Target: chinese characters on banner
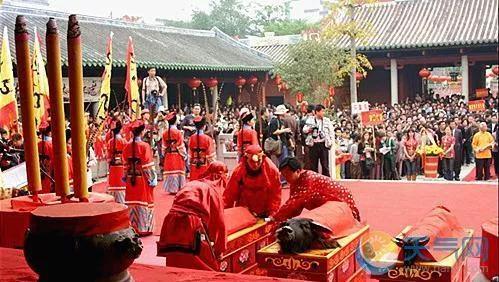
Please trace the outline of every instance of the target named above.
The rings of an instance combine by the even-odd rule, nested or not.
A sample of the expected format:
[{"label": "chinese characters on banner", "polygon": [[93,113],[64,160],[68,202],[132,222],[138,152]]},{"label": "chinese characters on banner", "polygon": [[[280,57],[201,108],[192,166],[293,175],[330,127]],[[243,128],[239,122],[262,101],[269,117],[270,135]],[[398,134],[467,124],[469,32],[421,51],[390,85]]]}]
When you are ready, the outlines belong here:
[{"label": "chinese characters on banner", "polygon": [[369,111],[369,103],[365,101],[361,102],[358,102],[352,103],[352,106],[351,111],[352,115],[360,113]]},{"label": "chinese characters on banner", "polygon": [[363,126],[370,126],[379,125],[383,123],[383,114],[382,110],[370,110],[372,111],[362,112],[361,115],[361,121]]},{"label": "chinese characters on banner", "polygon": [[473,101],[469,101],[468,104],[469,110],[473,112],[485,111],[485,101],[483,100],[475,100]]},{"label": "chinese characters on banner", "polygon": [[489,93],[487,88],[478,88],[480,89],[476,89],[476,97],[479,98],[483,98],[487,97]]}]

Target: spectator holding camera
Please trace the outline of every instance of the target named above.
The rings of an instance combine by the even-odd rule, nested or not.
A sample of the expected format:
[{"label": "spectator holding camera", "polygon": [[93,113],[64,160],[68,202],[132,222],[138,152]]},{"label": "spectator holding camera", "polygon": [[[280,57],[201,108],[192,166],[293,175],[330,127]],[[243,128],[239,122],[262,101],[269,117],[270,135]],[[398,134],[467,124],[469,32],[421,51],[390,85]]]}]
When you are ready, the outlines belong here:
[{"label": "spectator holding camera", "polygon": [[322,169],[322,174],[325,176],[330,176],[329,169],[329,150],[331,147],[333,141],[331,136],[332,132],[332,125],[330,119],[324,116],[324,106],[319,104],[315,108],[315,115],[309,117],[306,122],[303,128],[303,133],[307,135],[305,143],[309,148],[311,169],[316,172],[318,172],[318,163],[320,162]]},{"label": "spectator holding camera", "polygon": [[142,100],[144,107],[153,113],[157,112],[160,106],[165,105],[165,107],[168,107],[167,103],[166,94],[167,86],[165,82],[161,78],[156,76],[156,68],[153,67],[148,69],[148,77],[143,79],[142,88]]}]

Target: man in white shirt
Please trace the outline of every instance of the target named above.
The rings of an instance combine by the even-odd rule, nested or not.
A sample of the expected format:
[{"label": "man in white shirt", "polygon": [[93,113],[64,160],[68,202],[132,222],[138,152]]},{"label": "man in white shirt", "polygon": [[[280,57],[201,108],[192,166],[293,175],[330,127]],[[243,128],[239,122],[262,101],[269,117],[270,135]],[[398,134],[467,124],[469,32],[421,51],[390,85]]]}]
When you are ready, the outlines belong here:
[{"label": "man in white shirt", "polygon": [[315,115],[308,118],[303,128],[303,133],[307,135],[305,142],[309,149],[311,166],[311,170],[318,172],[318,163],[320,162],[322,169],[322,174],[326,176],[330,176],[329,171],[329,150],[332,144],[332,140],[331,136],[332,132],[330,119],[324,116],[324,106],[319,104],[315,108]]},{"label": "man in white shirt", "polygon": [[160,106],[165,105],[166,109],[168,107],[167,94],[166,95],[167,86],[165,82],[161,78],[156,76],[156,68],[153,67],[148,70],[148,77],[144,78],[142,85],[142,101],[145,108],[150,110],[153,113],[157,112]]}]

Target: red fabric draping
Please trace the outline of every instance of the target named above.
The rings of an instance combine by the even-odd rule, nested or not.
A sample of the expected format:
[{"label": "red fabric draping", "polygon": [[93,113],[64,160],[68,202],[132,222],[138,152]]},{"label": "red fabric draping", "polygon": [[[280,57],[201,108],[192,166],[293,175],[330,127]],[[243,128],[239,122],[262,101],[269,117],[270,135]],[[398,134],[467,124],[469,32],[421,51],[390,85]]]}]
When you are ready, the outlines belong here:
[{"label": "red fabric draping", "polygon": [[224,213],[225,223],[227,234],[232,234],[238,231],[256,224],[257,220],[249,211],[246,207],[235,207],[226,209],[225,209]]},{"label": "red fabric draping", "polygon": [[[421,250],[421,254],[433,261],[439,261],[445,258],[461,247],[462,243],[462,239],[465,235],[465,230],[459,223],[455,215],[454,215],[445,207],[441,206],[437,206],[428,213],[407,232],[404,237],[406,238],[411,237],[419,237],[428,236],[430,240],[425,246],[425,249]],[[435,243],[444,238],[456,238],[455,245],[450,247],[442,248],[442,246],[435,248]]]},{"label": "red fabric draping", "polygon": [[312,210],[305,210],[297,217],[311,219],[327,227],[333,231],[329,236],[336,239],[350,235],[360,230],[363,225],[358,222],[353,216],[350,208],[346,203],[334,201],[330,201],[317,208]]},{"label": "red fabric draping", "polygon": [[492,277],[499,275],[499,242],[498,219],[497,217],[485,222],[482,226],[482,239],[483,241],[481,245],[481,256],[480,265],[485,275],[488,279],[492,279]]}]

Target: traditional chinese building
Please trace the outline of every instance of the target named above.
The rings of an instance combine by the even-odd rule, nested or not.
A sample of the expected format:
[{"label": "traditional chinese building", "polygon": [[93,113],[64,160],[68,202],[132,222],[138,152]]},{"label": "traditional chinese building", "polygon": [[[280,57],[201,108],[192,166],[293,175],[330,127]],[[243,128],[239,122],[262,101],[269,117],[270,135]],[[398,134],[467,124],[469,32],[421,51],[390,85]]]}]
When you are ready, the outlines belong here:
[{"label": "traditional chinese building", "polygon": [[[494,0],[408,0],[377,3],[355,7],[355,20],[372,28],[371,35],[366,41],[357,43],[357,51],[366,55],[373,65],[373,70],[368,71],[367,77],[358,82],[358,101],[382,102],[394,104],[418,94],[428,94],[419,73],[424,68],[453,67],[456,71],[455,78],[459,83],[458,91],[468,99],[474,99],[476,89],[485,87],[486,70],[498,63],[498,1]],[[249,41],[250,46],[271,56],[278,64],[287,54],[287,50],[290,44],[285,44],[285,38],[277,37],[273,40],[267,39]],[[335,100],[337,104],[349,104],[351,100],[348,80],[343,88],[337,89]],[[345,37],[336,43],[343,48],[350,48],[350,39]]]},{"label": "traditional chinese building", "polygon": [[[215,97],[206,89],[209,106],[217,98],[224,104],[230,96],[233,101],[257,103],[256,87],[251,87],[250,82],[264,82],[268,73],[273,67],[272,61],[265,55],[235,40],[218,29],[206,30],[195,30],[131,23],[119,20],[78,15],[82,34],[85,87],[85,102],[95,105],[99,94],[100,80],[104,67],[106,42],[110,32],[114,32],[113,41],[113,58],[111,108],[125,99],[126,56],[127,42],[130,35],[133,39],[139,78],[146,77],[148,67],[156,67],[158,76],[162,77],[167,83],[168,100],[170,105],[189,104],[196,102],[205,103],[202,86],[198,90],[195,97],[188,83],[195,77],[205,81],[211,77],[216,78],[220,97]],[[21,14],[26,16],[31,35],[36,26],[41,40],[42,53],[45,58],[45,26],[50,16],[56,18],[60,29],[63,66],[63,76],[67,76],[67,47],[66,38],[68,14],[43,9],[19,7],[11,5],[3,5],[0,9],[0,25],[8,27],[12,54],[15,65],[14,27],[15,17]],[[236,85],[240,76],[246,79],[246,83],[239,88]]]}]

